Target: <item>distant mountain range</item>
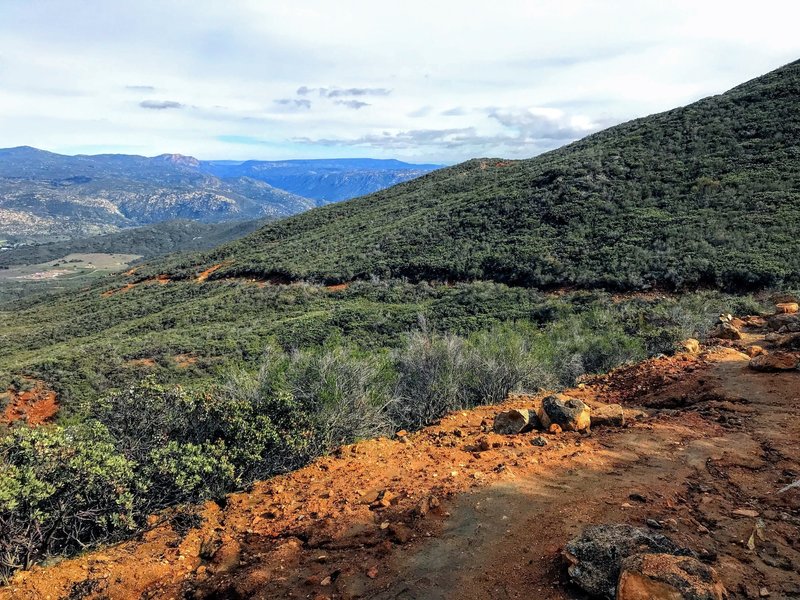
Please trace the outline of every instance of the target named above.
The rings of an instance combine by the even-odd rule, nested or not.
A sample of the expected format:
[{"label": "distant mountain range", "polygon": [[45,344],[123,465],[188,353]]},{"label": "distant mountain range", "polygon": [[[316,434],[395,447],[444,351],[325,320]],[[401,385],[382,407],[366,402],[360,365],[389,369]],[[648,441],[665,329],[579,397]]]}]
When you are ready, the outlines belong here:
[{"label": "distant mountain range", "polygon": [[[372,192],[400,181],[411,179],[434,169],[435,165],[412,165],[396,161],[342,160],[267,162],[200,161],[192,157],[168,154],[150,158],[130,155],[65,156],[29,147],[0,149],[0,235],[33,239],[58,237],[67,238],[112,232],[120,229],[178,219],[187,219],[207,223],[237,220],[283,217],[303,212],[318,205]],[[282,189],[269,181],[278,181],[294,190]]]},{"label": "distant mountain range", "polygon": [[270,185],[317,201],[321,204],[336,202],[375,192],[420,176],[442,167],[434,164],[411,164],[395,160],[357,159],[324,159],[320,160],[248,161],[239,163],[228,161],[205,161],[200,163],[200,169],[207,173],[224,178],[248,177],[262,181]]}]

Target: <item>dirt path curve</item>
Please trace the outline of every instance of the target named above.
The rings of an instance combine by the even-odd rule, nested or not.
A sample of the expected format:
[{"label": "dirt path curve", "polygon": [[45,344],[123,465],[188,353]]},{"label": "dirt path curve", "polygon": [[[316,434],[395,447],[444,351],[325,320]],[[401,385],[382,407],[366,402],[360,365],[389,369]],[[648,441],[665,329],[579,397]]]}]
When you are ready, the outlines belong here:
[{"label": "dirt path curve", "polygon": [[[732,350],[715,353],[712,364],[697,375],[676,382],[641,398],[644,406],[679,406],[685,409],[675,415],[666,414],[623,435],[605,439],[599,451],[573,458],[545,476],[523,477],[459,497],[442,534],[409,555],[398,555],[393,563],[394,581],[386,590],[367,596],[378,599],[564,598],[571,597],[558,556],[563,544],[589,523],[626,522],[643,526],[650,519],[664,524],[668,534],[714,560],[733,597],[758,598],[764,589],[773,597],[800,597],[800,503],[796,492],[793,498],[776,494],[788,481],[800,477],[800,432],[796,419],[800,405],[800,373],[764,374],[747,369],[748,356]],[[760,519],[765,540],[755,535],[753,551],[746,544]]]},{"label": "dirt path curve", "polygon": [[[137,540],[17,575],[0,593],[0,598],[285,598],[460,599],[511,598],[564,599],[582,596],[567,583],[559,551],[567,541],[588,524],[622,522],[659,527],[676,541],[693,548],[717,569],[733,598],[800,598],[800,490],[776,491],[800,477],[800,371],[770,375],[747,369],[747,356],[731,348],[713,348],[698,356],[685,355],[656,359],[617,371],[570,393],[594,405],[616,402],[649,408],[653,415],[617,428],[596,428],[589,437],[571,433],[549,436],[545,448],[530,444],[536,433],[502,437],[485,431],[499,407],[485,407],[448,416],[439,424],[400,440],[373,440],[346,448],[295,473],[255,485],[251,492],[231,495],[224,507],[208,503],[201,526],[181,534],[166,518]],[[515,398],[506,405],[525,406],[532,398]]]}]

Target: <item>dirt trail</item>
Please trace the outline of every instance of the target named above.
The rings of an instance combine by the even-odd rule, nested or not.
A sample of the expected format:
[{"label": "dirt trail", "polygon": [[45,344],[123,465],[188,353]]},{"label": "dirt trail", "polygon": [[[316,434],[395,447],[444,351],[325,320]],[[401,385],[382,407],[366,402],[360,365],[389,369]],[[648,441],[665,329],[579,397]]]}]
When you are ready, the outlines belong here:
[{"label": "dirt trail", "polygon": [[[204,508],[204,525],[181,536],[166,522],[155,525],[137,542],[128,542],[48,567],[17,574],[0,598],[317,598],[432,599],[522,598],[561,599],[582,597],[567,583],[559,551],[586,524],[621,522],[643,525],[649,520],[678,542],[693,548],[717,569],[733,598],[757,598],[765,587],[773,598],[800,597],[800,490],[776,491],[800,477],[800,371],[776,374],[758,373],[747,368],[747,356],[733,348],[715,347],[698,356],[683,354],[620,369],[569,393],[595,405],[614,402],[647,408],[652,414],[620,428],[596,428],[590,436],[573,433],[548,435],[545,448],[530,444],[536,433],[506,437],[484,432],[499,407],[485,407],[448,416],[441,423],[401,440],[371,440],[344,449],[294,473],[255,485],[250,492],[231,495],[223,508],[211,502]],[[525,406],[531,399],[514,398],[505,405]],[[482,437],[490,449],[479,451]]]}]

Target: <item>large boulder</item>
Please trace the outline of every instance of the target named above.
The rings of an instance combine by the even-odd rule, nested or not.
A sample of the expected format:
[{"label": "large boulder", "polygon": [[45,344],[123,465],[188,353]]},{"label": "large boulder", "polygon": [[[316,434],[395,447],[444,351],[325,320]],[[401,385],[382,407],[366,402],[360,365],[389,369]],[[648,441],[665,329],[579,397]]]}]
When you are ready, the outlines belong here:
[{"label": "large boulder", "polygon": [[728,340],[740,340],[742,336],[741,332],[729,322],[723,322],[718,325],[710,332],[710,336],[714,338]]},{"label": "large boulder", "polygon": [[623,560],[617,588],[616,600],[723,600],[726,596],[726,591],[715,570],[692,557],[666,554],[636,554]]},{"label": "large boulder", "polygon": [[580,536],[572,540],[565,546],[564,556],[569,564],[568,573],[573,582],[590,595],[610,600],[614,600],[617,586],[624,559],[637,554],[650,553],[690,556],[692,551],[681,547],[662,534],[625,524],[588,526]]},{"label": "large boulder", "polygon": [[580,400],[568,397],[562,394],[547,396],[542,402],[538,416],[542,426],[545,430],[549,430],[552,425],[557,425],[564,431],[581,431],[588,430],[591,425],[591,409]]},{"label": "large boulder", "polygon": [[501,434],[508,435],[523,433],[532,430],[536,424],[536,415],[525,409],[512,409],[500,413],[494,418],[493,428],[494,432]]},{"label": "large boulder", "polygon": [[797,356],[786,352],[775,352],[773,353],[766,353],[758,355],[752,358],[749,363],[750,368],[757,371],[768,372],[790,371],[796,369],[800,360]]}]

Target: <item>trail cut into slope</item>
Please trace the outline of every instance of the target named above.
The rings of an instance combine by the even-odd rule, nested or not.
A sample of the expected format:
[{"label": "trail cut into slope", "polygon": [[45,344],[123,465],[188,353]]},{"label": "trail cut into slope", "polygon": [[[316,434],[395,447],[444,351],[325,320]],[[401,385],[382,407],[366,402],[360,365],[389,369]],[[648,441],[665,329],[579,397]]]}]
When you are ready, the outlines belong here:
[{"label": "trail cut into slope", "polygon": [[565,543],[590,524],[625,523],[658,529],[717,569],[732,598],[800,596],[800,488],[782,490],[800,477],[800,370],[768,374],[750,369],[745,351],[755,344],[770,347],[761,332],[745,327],[744,339],[618,369],[566,392],[601,413],[609,404],[622,403],[627,421],[621,426],[593,426],[592,432],[494,434],[491,423],[500,410],[536,406],[541,397],[511,396],[505,404],[450,414],[438,424],[413,434],[368,441],[346,447],[294,473],[256,484],[250,491],[231,495],[224,504],[206,503],[201,525],[182,533],[168,515],[156,519],[140,539],[15,575],[0,598],[29,599],[65,597],[106,598],[416,598],[420,599],[515,598],[566,599],[580,597],[568,582],[561,553]]}]

